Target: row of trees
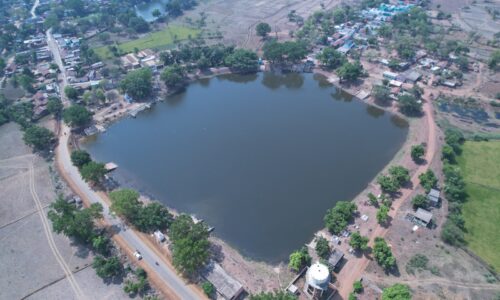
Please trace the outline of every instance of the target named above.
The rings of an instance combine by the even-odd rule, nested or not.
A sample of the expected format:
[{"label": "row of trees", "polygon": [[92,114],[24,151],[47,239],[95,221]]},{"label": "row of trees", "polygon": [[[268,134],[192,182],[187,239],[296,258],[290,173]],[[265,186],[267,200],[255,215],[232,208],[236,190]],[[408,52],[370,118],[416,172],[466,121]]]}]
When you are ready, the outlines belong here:
[{"label": "row of trees", "polygon": [[344,230],[347,227],[348,223],[352,221],[354,212],[357,210],[356,204],[346,201],[338,201],[334,207],[328,210],[324,218],[324,222],[326,227],[330,232],[334,234],[338,234]]},{"label": "row of trees", "polygon": [[107,171],[103,163],[96,162],[92,160],[89,153],[83,150],[76,150],[71,153],[71,160],[74,166],[78,168],[83,179],[88,183],[96,185],[102,183],[102,182]]},{"label": "row of trees", "polygon": [[322,63],[323,67],[331,70],[335,70],[341,81],[343,80],[348,81],[354,81],[364,74],[363,67],[359,61],[356,61],[352,63],[347,60],[346,56],[334,49],[330,47],[326,47],[322,52],[318,54],[317,59]]},{"label": "row of trees", "polygon": [[460,246],[465,244],[464,232],[465,230],[465,221],[462,215],[462,206],[468,197],[465,190],[465,184],[460,169],[456,164],[456,156],[461,154],[461,147],[465,140],[465,139],[461,132],[454,130],[446,130],[445,135],[445,144],[442,149],[442,160],[444,164],[443,168],[444,178],[444,192],[446,197],[449,202],[448,209],[449,212],[448,217],[442,228],[441,237],[443,241],[451,245]]},{"label": "row of trees", "polygon": [[128,189],[113,190],[109,195],[112,203],[111,210],[126,220],[141,232],[151,233],[157,230],[163,231],[168,230],[169,237],[172,242],[173,264],[181,273],[187,276],[194,276],[198,270],[206,264],[209,258],[209,250],[210,244],[208,240],[209,234],[207,227],[202,223],[194,223],[190,216],[183,214],[175,218],[164,206],[157,202],[153,202],[145,204],[139,200],[139,195],[136,191]]},{"label": "row of trees", "polygon": [[267,42],[263,45],[264,58],[270,61],[271,63],[284,66],[296,63],[305,58],[308,52],[306,43],[298,41],[289,41],[280,43],[274,40]]},{"label": "row of trees", "polygon": [[114,190],[109,195],[112,203],[111,208],[116,214],[122,217],[133,225],[142,232],[151,233],[157,230],[163,231],[169,228],[173,221],[173,216],[164,206],[157,202],[152,202],[145,205],[143,202],[139,201],[139,195],[136,191],[128,189]]},{"label": "row of trees", "polygon": [[104,231],[96,227],[95,222],[102,218],[103,207],[98,203],[92,203],[89,208],[78,209],[75,205],[68,202],[60,195],[50,206],[48,217],[51,220],[54,232],[63,234],[92,249],[96,255],[92,265],[98,276],[104,279],[109,279],[123,275],[123,268],[122,264],[117,256],[112,255],[112,244],[109,238],[105,235]]}]

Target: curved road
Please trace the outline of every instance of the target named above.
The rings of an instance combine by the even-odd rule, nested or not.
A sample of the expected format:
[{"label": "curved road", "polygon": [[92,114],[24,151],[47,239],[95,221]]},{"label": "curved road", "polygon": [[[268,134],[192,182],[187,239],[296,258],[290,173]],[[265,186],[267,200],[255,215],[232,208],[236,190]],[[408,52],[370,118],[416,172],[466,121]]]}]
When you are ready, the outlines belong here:
[{"label": "curved road", "polygon": [[[120,245],[125,248],[130,257],[135,258],[130,254],[137,249],[141,252],[143,258],[140,264],[149,274],[151,278],[160,279],[162,286],[159,287],[164,293],[168,294],[168,299],[199,299],[204,297],[192,287],[186,284],[172,268],[165,262],[165,258],[157,253],[147,245],[133,229],[127,229],[121,220],[110,213],[109,207],[108,203],[85,182],[81,177],[77,168],[72,165],[70,157],[70,151],[68,145],[71,129],[65,124],[61,124],[58,146],[55,151],[57,165],[62,176],[75,192],[89,203],[100,203],[103,207],[104,222],[108,225],[118,229],[115,235],[117,240],[122,241]],[[64,94],[64,88],[68,83],[65,69],[60,54],[60,50],[49,29],[47,32],[47,42],[56,63],[61,71],[62,79],[60,86],[62,102],[66,107],[70,105]]]}]

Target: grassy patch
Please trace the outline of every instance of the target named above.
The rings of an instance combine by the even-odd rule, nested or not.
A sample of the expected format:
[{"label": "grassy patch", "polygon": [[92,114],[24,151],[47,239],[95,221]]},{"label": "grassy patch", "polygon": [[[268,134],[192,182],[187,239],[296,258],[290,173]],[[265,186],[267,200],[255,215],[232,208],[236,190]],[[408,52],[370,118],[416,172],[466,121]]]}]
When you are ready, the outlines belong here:
[{"label": "grassy patch", "polygon": [[500,230],[500,168],[497,166],[500,161],[500,141],[480,142],[474,142],[468,141],[462,146],[463,152],[458,159],[466,184],[466,190],[469,196],[468,200],[463,207],[463,213],[466,223],[467,232],[465,237],[469,248],[491,265],[498,271],[500,271],[500,254],[497,249],[500,249],[500,241],[497,237]]},{"label": "grassy patch", "polygon": [[[180,41],[188,39],[190,36],[194,38],[199,34],[199,30],[176,25],[171,25],[160,31],[153,32],[139,39],[129,41],[116,45],[123,53],[128,53],[133,52],[135,48],[141,50],[151,48],[161,49],[162,48],[166,48],[174,44],[175,41]],[[97,54],[103,59],[109,59],[113,58],[113,54],[109,51],[108,46],[105,46],[94,49]]]}]

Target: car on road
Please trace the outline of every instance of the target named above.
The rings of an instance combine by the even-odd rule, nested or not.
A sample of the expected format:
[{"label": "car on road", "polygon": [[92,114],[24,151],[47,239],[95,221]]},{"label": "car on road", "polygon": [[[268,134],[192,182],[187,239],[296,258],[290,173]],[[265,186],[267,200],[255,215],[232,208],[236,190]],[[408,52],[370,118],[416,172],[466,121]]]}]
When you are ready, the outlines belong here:
[{"label": "car on road", "polygon": [[139,260],[143,259],[142,258],[142,257],[141,253],[137,250],[132,254]]}]

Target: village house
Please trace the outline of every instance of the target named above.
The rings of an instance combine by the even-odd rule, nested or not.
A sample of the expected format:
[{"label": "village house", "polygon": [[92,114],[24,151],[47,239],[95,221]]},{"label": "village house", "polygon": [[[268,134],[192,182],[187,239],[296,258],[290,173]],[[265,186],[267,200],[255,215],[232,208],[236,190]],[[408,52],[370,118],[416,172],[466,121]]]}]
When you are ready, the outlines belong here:
[{"label": "village house", "polygon": [[224,269],[217,263],[211,262],[206,268],[203,272],[203,277],[215,287],[217,293],[222,297],[227,300],[231,300],[236,299],[243,293],[244,289],[242,285],[235,279],[226,273]]},{"label": "village house", "polygon": [[430,205],[434,207],[438,207],[439,206],[440,196],[440,191],[435,189],[431,189],[427,196],[427,199]]}]

